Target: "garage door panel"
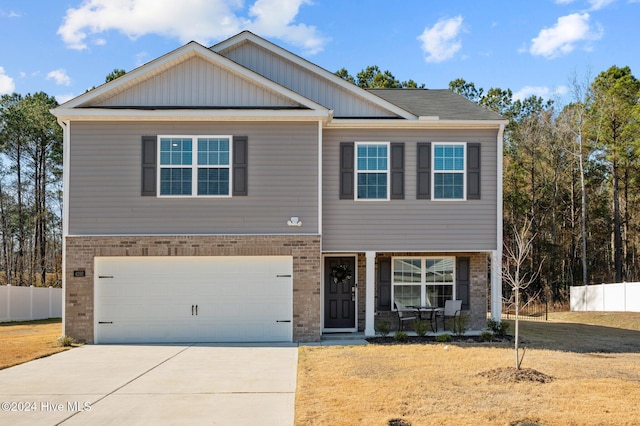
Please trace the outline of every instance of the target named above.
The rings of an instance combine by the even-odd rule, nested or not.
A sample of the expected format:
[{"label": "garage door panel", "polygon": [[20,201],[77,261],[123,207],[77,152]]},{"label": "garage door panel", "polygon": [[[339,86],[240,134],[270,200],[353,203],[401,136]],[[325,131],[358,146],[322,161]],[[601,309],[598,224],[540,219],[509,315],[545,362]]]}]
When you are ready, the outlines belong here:
[{"label": "garage door panel", "polygon": [[191,342],[292,341],[292,258],[288,256],[266,256],[262,257],[108,257],[96,258],[95,303],[96,327],[96,343],[136,342]]}]

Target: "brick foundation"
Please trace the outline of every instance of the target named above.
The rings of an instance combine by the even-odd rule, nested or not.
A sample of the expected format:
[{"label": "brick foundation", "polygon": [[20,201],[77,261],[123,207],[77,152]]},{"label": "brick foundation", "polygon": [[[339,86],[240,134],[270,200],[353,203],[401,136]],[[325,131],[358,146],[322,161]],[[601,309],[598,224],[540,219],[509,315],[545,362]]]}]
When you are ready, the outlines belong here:
[{"label": "brick foundation", "polygon": [[[321,329],[320,319],[321,259],[321,237],[317,235],[268,235],[264,236],[165,236],[149,237],[145,236],[111,237],[88,236],[84,237],[66,237],[65,315],[65,334],[80,342],[93,343],[94,333],[94,257],[109,256],[253,256],[286,255],[293,256],[293,339],[297,342],[320,341]],[[74,271],[84,271],[84,277],[74,277]]]}]

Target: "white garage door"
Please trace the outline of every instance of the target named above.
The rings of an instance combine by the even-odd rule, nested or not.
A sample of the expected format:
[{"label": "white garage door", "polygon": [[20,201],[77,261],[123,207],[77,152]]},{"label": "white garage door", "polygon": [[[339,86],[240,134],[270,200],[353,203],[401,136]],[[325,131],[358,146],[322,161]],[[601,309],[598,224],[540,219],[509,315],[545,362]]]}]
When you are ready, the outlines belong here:
[{"label": "white garage door", "polygon": [[290,256],[228,257],[95,257],[95,317],[95,343],[162,342],[245,342],[292,341],[292,281],[293,262]]}]

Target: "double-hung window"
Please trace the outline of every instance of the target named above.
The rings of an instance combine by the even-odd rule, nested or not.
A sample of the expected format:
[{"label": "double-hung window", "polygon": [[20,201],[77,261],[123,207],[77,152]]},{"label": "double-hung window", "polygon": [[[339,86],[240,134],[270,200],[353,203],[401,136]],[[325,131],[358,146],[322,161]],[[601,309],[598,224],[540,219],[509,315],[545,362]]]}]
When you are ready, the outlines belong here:
[{"label": "double-hung window", "polygon": [[231,188],[232,136],[158,136],[159,147],[158,151],[159,159],[159,180],[160,196],[199,196],[226,197],[231,195],[230,188]]},{"label": "double-hung window", "polygon": [[433,143],[433,199],[438,200],[462,200],[466,199],[465,193],[466,171],[466,143]]},{"label": "double-hung window", "polygon": [[390,178],[389,167],[389,143],[358,142],[355,144],[356,156],[356,192],[358,200],[389,200],[389,182]]},{"label": "double-hung window", "polygon": [[392,263],[392,300],[397,300],[407,306],[421,306],[444,307],[445,301],[455,298],[455,257],[394,257]]}]

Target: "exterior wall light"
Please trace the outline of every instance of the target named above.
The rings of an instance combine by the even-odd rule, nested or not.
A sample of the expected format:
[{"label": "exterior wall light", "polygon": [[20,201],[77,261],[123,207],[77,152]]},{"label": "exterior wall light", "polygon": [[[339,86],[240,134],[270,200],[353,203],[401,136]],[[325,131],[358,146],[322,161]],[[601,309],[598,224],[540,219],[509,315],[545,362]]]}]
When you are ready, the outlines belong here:
[{"label": "exterior wall light", "polygon": [[291,217],[290,220],[287,221],[287,225],[289,226],[293,226],[298,227],[302,226],[302,223],[299,219],[299,217]]}]

